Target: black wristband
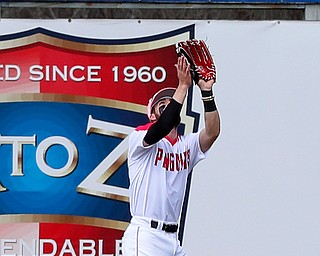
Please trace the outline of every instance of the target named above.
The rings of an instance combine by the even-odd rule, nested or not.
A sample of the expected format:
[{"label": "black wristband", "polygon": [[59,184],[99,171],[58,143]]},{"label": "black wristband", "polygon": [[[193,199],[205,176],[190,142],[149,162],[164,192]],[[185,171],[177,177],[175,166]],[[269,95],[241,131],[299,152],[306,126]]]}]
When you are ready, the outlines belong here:
[{"label": "black wristband", "polygon": [[217,109],[214,98],[212,90],[208,91],[201,90],[202,99],[204,106],[205,113],[206,112],[212,112],[217,110]]},{"label": "black wristband", "polygon": [[206,91],[208,90],[201,90],[202,99],[210,97],[213,97],[213,91],[211,90]]}]

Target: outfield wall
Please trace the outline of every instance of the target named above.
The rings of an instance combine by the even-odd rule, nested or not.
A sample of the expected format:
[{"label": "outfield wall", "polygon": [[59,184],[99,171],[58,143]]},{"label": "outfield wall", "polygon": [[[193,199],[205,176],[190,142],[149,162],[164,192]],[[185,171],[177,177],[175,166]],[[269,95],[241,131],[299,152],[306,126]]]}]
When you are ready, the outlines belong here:
[{"label": "outfield wall", "polygon": [[[182,39],[193,38],[204,39],[209,46],[217,65],[216,101],[221,115],[221,135],[209,153],[208,159],[200,163],[193,172],[187,206],[181,221],[180,236],[189,255],[206,255],[283,256],[318,255],[320,251],[319,234],[319,167],[320,123],[317,119],[320,106],[319,72],[318,68],[320,35],[318,22],[268,21],[134,20],[13,20],[1,19],[0,24],[0,37],[1,140],[0,202],[1,206],[0,254],[16,254],[31,255],[35,252],[45,255],[69,254],[80,255],[91,252],[106,254],[121,255],[121,235],[129,220],[126,188],[128,184],[125,158],[127,134],[138,124],[145,121],[144,104],[150,94],[160,88],[176,82],[174,66],[175,60],[174,43]],[[184,133],[202,128],[204,122],[198,115],[203,111],[198,88],[193,88],[183,111]]]}]

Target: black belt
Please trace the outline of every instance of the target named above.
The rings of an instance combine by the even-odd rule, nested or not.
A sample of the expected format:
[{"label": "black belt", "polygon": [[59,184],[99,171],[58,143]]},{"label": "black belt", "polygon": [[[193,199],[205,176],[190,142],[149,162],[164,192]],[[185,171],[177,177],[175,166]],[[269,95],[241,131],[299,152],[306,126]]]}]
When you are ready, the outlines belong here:
[{"label": "black belt", "polygon": [[[173,233],[177,232],[178,226],[177,224],[167,224],[163,223],[162,228],[162,230],[169,233]],[[158,228],[159,222],[154,220],[151,220],[151,227],[156,229]]]}]

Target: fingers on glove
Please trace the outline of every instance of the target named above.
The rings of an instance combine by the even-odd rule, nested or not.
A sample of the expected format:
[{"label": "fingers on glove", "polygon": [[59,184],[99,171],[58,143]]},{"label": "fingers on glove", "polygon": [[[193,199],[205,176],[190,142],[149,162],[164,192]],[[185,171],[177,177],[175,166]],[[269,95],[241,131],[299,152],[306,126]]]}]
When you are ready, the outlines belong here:
[{"label": "fingers on glove", "polygon": [[210,52],[207,46],[203,40],[199,40],[199,48],[201,51],[203,58],[203,64],[201,68],[203,70],[199,70],[200,74],[199,75],[202,79],[206,81],[210,80],[214,80],[215,83],[216,79],[216,70],[215,66],[214,61]]},{"label": "fingers on glove", "polygon": [[193,39],[194,40],[189,40],[187,41],[191,54],[196,66],[200,63],[202,62],[202,57],[203,57],[201,52],[199,50],[199,40]]},{"label": "fingers on glove", "polygon": [[200,78],[207,81],[213,79],[215,76],[215,69],[211,55],[206,45],[203,40],[191,39],[193,40],[187,40],[185,43],[188,48],[188,50],[190,53],[190,57],[194,63],[193,76],[193,77],[196,83]]},{"label": "fingers on glove", "polygon": [[203,46],[203,41],[201,40],[194,39],[189,41],[192,49],[193,49],[193,54],[195,61],[196,70],[195,70],[199,79],[203,79],[204,75],[206,71],[206,57],[202,48]]},{"label": "fingers on glove", "polygon": [[209,64],[209,65],[213,63],[213,60],[211,55],[207,46],[204,42],[203,40],[199,40],[199,42],[201,53],[202,54],[204,63]]},{"label": "fingers on glove", "polygon": [[190,72],[193,79],[194,80],[197,82],[198,80],[198,76],[196,72],[197,67],[195,61],[193,53],[193,51],[190,46],[190,41],[192,40],[190,40],[186,41],[180,42],[176,44],[176,51],[179,56],[184,55],[190,65]]},{"label": "fingers on glove", "polygon": [[177,43],[176,50],[179,56],[183,55],[187,60],[191,66],[192,67],[194,67],[194,63],[195,64],[192,57],[192,52],[191,54],[190,48],[187,43],[188,42],[179,42],[181,43]]},{"label": "fingers on glove", "polygon": [[216,70],[214,62],[210,52],[207,46],[203,40],[192,39],[192,40],[183,41],[176,44],[176,50],[179,55],[184,55],[190,64],[190,71],[193,79],[197,84],[200,78],[206,81],[211,80],[216,81]]}]

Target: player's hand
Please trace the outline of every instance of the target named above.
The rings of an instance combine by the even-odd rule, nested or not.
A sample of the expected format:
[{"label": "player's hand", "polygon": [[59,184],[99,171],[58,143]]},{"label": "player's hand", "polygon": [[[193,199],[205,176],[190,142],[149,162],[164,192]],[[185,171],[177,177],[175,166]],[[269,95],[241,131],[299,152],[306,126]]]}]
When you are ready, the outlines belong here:
[{"label": "player's hand", "polygon": [[184,88],[189,88],[192,84],[192,79],[190,71],[190,64],[189,64],[184,56],[179,56],[178,59],[176,66],[175,64],[177,71],[177,75],[179,82],[179,86],[186,87]]}]

